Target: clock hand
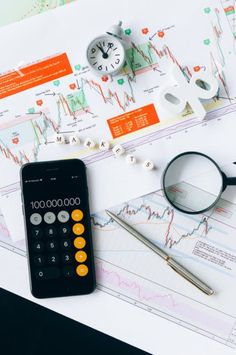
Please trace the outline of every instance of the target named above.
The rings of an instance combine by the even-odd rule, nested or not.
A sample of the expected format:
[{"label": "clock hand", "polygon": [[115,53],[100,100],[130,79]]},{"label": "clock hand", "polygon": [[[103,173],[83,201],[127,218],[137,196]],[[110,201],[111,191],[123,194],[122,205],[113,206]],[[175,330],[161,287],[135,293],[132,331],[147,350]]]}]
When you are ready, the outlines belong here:
[{"label": "clock hand", "polygon": [[99,50],[104,54],[105,54],[105,53],[102,47],[98,45],[96,45]]},{"label": "clock hand", "polygon": [[108,57],[108,54],[103,50],[102,46],[96,45],[99,50],[101,51],[103,55],[101,56],[105,59],[109,58]]},{"label": "clock hand", "polygon": [[113,46],[113,44],[112,43],[108,43],[108,48],[106,52],[107,55],[109,51]]}]

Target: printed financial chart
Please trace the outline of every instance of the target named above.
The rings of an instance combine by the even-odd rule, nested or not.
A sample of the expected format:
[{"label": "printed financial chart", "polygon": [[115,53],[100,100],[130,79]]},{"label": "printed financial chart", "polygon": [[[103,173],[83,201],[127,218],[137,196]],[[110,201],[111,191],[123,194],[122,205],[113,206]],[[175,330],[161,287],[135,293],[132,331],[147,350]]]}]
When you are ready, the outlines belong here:
[{"label": "printed financial chart", "polygon": [[[236,240],[234,239],[236,231],[236,205],[222,199],[211,213],[205,215],[193,216],[184,215],[174,210],[167,204],[160,191],[158,191],[111,208],[111,210],[132,225],[155,243],[165,249],[178,260],[210,284],[216,290],[216,295],[209,298],[189,284],[167,266],[164,261],[125,231],[121,229],[103,212],[93,215],[91,219],[95,253],[95,261],[98,287],[100,290],[153,314],[162,317],[233,348],[236,346],[236,313],[232,314],[235,301],[235,295],[231,293],[230,285],[236,276]],[[13,242],[2,217],[0,221],[0,246],[25,257],[26,253],[24,240]]]},{"label": "printed financial chart", "polygon": [[[93,216],[92,221],[98,282],[101,290],[152,313],[163,317],[227,345],[232,347],[236,346],[236,313],[233,314],[235,295],[231,294],[231,284],[236,275],[236,249],[235,230],[236,206],[224,200],[220,201],[216,208],[209,215],[189,216],[177,212],[167,205],[165,200],[160,192],[156,192],[125,203],[110,209],[116,214],[133,226],[155,243],[163,248],[183,264],[198,275],[203,277],[216,291],[216,295],[210,297],[202,295],[190,285],[186,285],[185,281],[166,266],[162,259],[143,245],[127,232],[123,230],[103,212]],[[214,304],[214,297],[218,298],[218,305]]]},{"label": "printed financial chart", "polygon": [[[54,62],[61,63],[62,67],[72,68],[72,72],[65,77],[59,78],[16,95],[12,93],[7,99],[1,98],[2,106],[0,114],[0,163],[6,173],[1,179],[1,196],[12,196],[19,191],[18,176],[20,167],[24,162],[51,159],[50,151],[58,157],[73,156],[85,157],[86,163],[91,163],[100,159],[105,159],[110,153],[93,152],[92,154],[83,148],[66,146],[67,150],[55,146],[54,136],[56,132],[68,134],[76,132],[97,137],[108,137],[112,140],[121,138],[125,148],[132,150],[138,147],[146,152],[148,144],[168,139],[170,149],[174,148],[173,139],[181,130],[190,136],[197,125],[203,131],[210,123],[224,126],[221,121],[226,121],[232,112],[234,116],[236,102],[228,87],[231,77],[222,74],[221,69],[231,68],[234,46],[226,40],[228,24],[218,8],[203,6],[200,15],[190,21],[205,24],[198,31],[194,30],[195,37],[194,48],[197,53],[178,52],[176,44],[179,37],[184,48],[188,36],[182,27],[166,18],[166,23],[160,27],[152,21],[135,27],[124,27],[124,36],[129,45],[127,52],[127,67],[111,84],[106,77],[98,78],[93,75],[85,62],[79,58],[62,53],[49,58]],[[230,285],[236,276],[236,243],[233,239],[236,226],[236,205],[221,199],[216,209],[209,214],[192,217],[183,215],[173,210],[166,202],[159,191],[110,208],[117,214],[153,241],[165,249],[191,270],[207,281],[216,291],[216,295],[208,299],[168,268],[163,261],[124,231],[119,229],[103,211],[92,216],[92,222],[98,286],[100,290],[153,314],[162,317],[233,348],[236,346],[236,314],[232,314],[235,302],[235,295],[230,293]],[[194,118],[190,110],[186,110],[183,116],[161,121],[157,115],[154,122],[150,120],[149,109],[155,107],[158,88],[166,79],[167,70],[170,63],[176,63],[180,68],[188,81],[192,73],[206,70],[205,63],[218,76],[220,87],[219,94],[213,100],[209,100],[206,104],[209,122],[201,123]],[[26,253],[24,240],[13,242],[3,217],[0,215],[0,246],[25,257]],[[135,115],[141,108],[146,118],[137,122],[131,119],[133,110]],[[49,64],[39,55],[38,61],[40,70]],[[45,7],[46,2],[39,1],[37,3]],[[153,146],[151,150],[162,151]],[[192,57],[199,58],[196,63]],[[76,47],[76,53],[82,52]],[[15,206],[15,198],[11,201]]]},{"label": "printed financial chart", "polygon": [[[206,70],[206,64],[219,80],[220,89],[217,97],[205,103],[212,119],[222,116],[235,111],[235,96],[229,91],[231,77],[228,73],[230,62],[234,63],[233,44],[225,39],[230,33],[228,24],[219,8],[202,7],[197,11],[197,16],[203,25],[196,39],[195,57],[201,56],[196,62],[184,47],[176,46],[176,37],[188,40],[183,23],[173,23],[167,17],[160,29],[153,21],[136,27],[124,27],[124,39],[126,43],[127,63],[122,73],[110,82],[106,76],[98,77],[91,72],[85,60],[72,53],[63,53],[44,59],[39,57],[37,63],[22,67],[23,78],[17,78],[17,92],[6,87],[4,74],[0,76],[0,98],[2,103],[0,113],[0,162],[8,173],[1,177],[1,188],[18,179],[20,165],[27,162],[52,159],[56,157],[74,156],[85,158],[92,154],[87,150],[67,145],[66,149],[58,148],[55,144],[55,133],[67,134],[78,133],[83,139],[85,135],[119,141],[131,149],[151,141],[157,142],[160,138],[201,124],[189,109],[181,116],[162,119],[160,106],[157,101],[158,89],[166,80],[169,66],[174,63],[178,66],[188,81],[193,73]],[[42,84],[37,75],[47,76],[47,68],[51,66],[58,71],[65,70],[64,76]],[[93,160],[101,160],[110,155],[93,151]],[[27,73],[33,70],[36,75],[33,79],[28,77]],[[75,53],[84,53],[83,49],[74,47]],[[39,84],[38,87],[33,84],[36,80]],[[55,76],[54,71],[50,76]],[[220,68],[224,68],[223,74]]]},{"label": "printed financial chart", "polygon": [[235,13],[235,0],[221,0],[222,7],[224,8],[225,14],[229,23],[230,26],[233,34],[236,39],[236,30]]}]

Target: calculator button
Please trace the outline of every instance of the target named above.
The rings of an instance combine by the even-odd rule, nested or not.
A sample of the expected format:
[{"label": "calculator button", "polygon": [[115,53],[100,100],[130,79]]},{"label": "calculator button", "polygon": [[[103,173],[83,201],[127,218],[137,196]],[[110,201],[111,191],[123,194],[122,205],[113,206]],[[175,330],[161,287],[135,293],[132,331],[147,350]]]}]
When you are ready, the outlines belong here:
[{"label": "calculator button", "polygon": [[64,276],[68,278],[73,277],[75,275],[75,271],[74,267],[70,266],[65,266],[62,270]]},{"label": "calculator button", "polygon": [[88,267],[86,265],[82,264],[78,265],[76,269],[76,273],[80,276],[86,276],[88,273]]},{"label": "calculator button", "polygon": [[69,253],[65,253],[62,255],[62,259],[63,263],[68,264],[72,262],[73,260],[73,258],[71,254]]},{"label": "calculator button", "polygon": [[56,236],[57,232],[56,228],[52,226],[48,226],[45,230],[45,232],[46,236],[51,237],[52,237]]},{"label": "calculator button", "polygon": [[82,237],[76,237],[74,240],[74,246],[78,249],[83,249],[85,247],[86,243],[85,239]]},{"label": "calculator button", "polygon": [[65,226],[59,228],[59,234],[62,236],[68,236],[70,233],[70,227],[66,225],[63,225]]},{"label": "calculator button", "polygon": [[58,278],[60,276],[60,272],[59,268],[55,267],[47,267],[49,268],[43,267],[45,268],[38,269],[35,273],[36,278],[40,280],[46,280]]},{"label": "calculator button", "polygon": [[42,221],[42,216],[38,213],[33,213],[30,217],[30,222],[34,225],[39,225]]},{"label": "calculator button", "polygon": [[37,255],[39,256],[35,256],[34,259],[34,263],[38,266],[44,265],[45,261],[44,257],[41,255]]},{"label": "calculator button", "polygon": [[79,223],[75,223],[77,224],[74,224],[72,230],[73,228],[73,233],[76,235],[80,235],[84,233],[85,228],[84,228],[83,224]]},{"label": "calculator button", "polygon": [[45,213],[44,217],[44,221],[48,224],[53,224],[55,222],[56,218],[55,214],[52,212],[49,212]]},{"label": "calculator button", "polygon": [[40,270],[42,269],[38,270],[37,270],[35,274],[37,279],[45,279],[45,274],[44,270]]},{"label": "calculator button", "polygon": [[75,221],[78,222],[82,220],[83,218],[83,212],[81,210],[77,209],[75,210],[73,210],[71,214],[71,218]]},{"label": "calculator button", "polygon": [[72,245],[72,243],[70,239],[66,239],[62,240],[60,244],[61,244],[61,248],[64,249],[69,249]]},{"label": "calculator button", "polygon": [[41,229],[37,227],[36,227],[32,229],[32,236],[37,239],[42,237],[43,234],[42,229]]},{"label": "calculator button", "polygon": [[57,242],[55,241],[49,241],[48,243],[47,241],[46,247],[47,245],[47,250],[52,251],[56,250],[58,246]]},{"label": "calculator button", "polygon": [[66,211],[60,211],[57,216],[58,220],[62,223],[66,223],[68,221],[70,217],[68,212]]},{"label": "calculator button", "polygon": [[87,256],[86,252],[85,252],[81,250],[79,251],[77,251],[75,255],[75,257],[76,261],[82,263],[86,261],[87,257]]},{"label": "calculator button", "polygon": [[56,254],[50,254],[48,257],[48,263],[52,265],[57,265],[59,261],[58,255]]},{"label": "calculator button", "polygon": [[43,243],[39,241],[39,242],[34,243],[33,245],[33,249],[35,252],[39,252],[43,251],[44,247],[44,244]]}]

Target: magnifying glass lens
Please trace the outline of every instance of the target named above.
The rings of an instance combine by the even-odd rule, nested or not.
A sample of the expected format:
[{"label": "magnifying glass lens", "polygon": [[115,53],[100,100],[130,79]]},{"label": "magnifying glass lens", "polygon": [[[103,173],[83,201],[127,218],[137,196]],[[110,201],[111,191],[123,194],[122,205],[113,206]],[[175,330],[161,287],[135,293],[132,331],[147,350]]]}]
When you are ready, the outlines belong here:
[{"label": "magnifying glass lens", "polygon": [[169,202],[175,207],[183,212],[191,213],[193,214],[203,212],[211,208],[217,201],[223,190],[223,177],[221,172],[217,165],[212,160],[206,156],[198,153],[186,153],[177,157],[170,162],[165,171],[163,177],[163,186],[164,192]]}]

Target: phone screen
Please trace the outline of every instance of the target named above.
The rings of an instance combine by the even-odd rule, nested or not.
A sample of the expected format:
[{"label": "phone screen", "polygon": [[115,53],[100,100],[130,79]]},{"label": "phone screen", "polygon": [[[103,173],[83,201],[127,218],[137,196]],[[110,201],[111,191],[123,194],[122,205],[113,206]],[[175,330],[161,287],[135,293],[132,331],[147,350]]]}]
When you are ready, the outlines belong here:
[{"label": "phone screen", "polygon": [[65,208],[65,209],[80,205],[87,196],[87,186],[82,172],[70,169],[44,167],[44,169],[40,166],[28,166],[24,172],[23,170],[23,190],[25,207],[27,214],[31,214],[44,211],[49,209],[55,212],[59,209]]},{"label": "phone screen", "polygon": [[88,192],[85,167],[82,161],[76,159],[68,160],[27,164],[22,169],[21,177],[23,206],[28,246],[29,263],[31,274],[31,285],[32,293],[38,297],[48,297],[75,294],[82,294],[91,292],[94,287],[94,270],[92,246],[92,240],[88,199]]}]

